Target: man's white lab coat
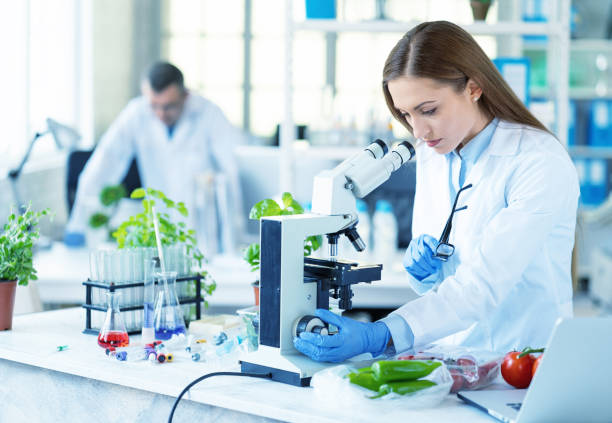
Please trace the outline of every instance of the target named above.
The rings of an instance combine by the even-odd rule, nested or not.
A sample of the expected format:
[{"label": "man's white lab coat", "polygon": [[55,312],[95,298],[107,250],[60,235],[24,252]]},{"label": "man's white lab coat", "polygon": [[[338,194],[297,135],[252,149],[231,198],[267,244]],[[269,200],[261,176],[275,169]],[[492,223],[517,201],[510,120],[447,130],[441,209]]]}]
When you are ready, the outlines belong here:
[{"label": "man's white lab coat", "polygon": [[104,135],[79,178],[78,188],[72,215],[67,227],[67,232],[85,232],[91,210],[86,204],[97,203],[98,197],[104,186],[118,184],[125,175],[132,159],[136,157],[142,184],[146,187],[162,190],[171,200],[184,202],[191,214],[187,222],[189,227],[195,227],[196,177],[210,170],[223,173],[228,183],[234,215],[241,215],[238,169],[233,152],[235,145],[243,143],[244,136],[242,132],[230,124],[220,109],[211,102],[198,95],[190,93],[186,100],[184,109],[170,138],[167,128],[154,114],[146,98],[140,97],[132,99]]}]

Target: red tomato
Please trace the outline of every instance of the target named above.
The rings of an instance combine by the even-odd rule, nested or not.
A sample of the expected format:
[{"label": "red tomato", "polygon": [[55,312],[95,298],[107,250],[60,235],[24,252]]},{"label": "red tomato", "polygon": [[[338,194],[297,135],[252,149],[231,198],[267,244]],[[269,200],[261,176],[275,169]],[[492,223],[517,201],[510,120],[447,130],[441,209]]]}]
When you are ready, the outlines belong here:
[{"label": "red tomato", "polygon": [[535,375],[537,369],[542,359],[543,355],[540,355],[534,362],[532,368],[532,378],[534,374]]},{"label": "red tomato", "polygon": [[528,387],[532,378],[532,370],[534,362],[534,358],[531,354],[527,354],[520,358],[518,358],[520,352],[514,351],[507,354],[506,355],[501,365],[501,372],[505,381],[516,388],[523,389]]}]

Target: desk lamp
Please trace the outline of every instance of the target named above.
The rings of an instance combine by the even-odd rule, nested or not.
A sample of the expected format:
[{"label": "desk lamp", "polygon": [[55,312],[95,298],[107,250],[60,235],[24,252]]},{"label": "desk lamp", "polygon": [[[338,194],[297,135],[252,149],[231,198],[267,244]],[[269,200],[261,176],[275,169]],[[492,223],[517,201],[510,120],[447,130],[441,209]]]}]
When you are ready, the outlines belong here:
[{"label": "desk lamp", "polygon": [[22,215],[25,209],[20,197],[17,187],[17,181],[25,164],[29,158],[31,152],[36,141],[43,136],[49,134],[53,136],[56,145],[59,150],[72,150],[81,137],[74,129],[64,125],[50,118],[46,118],[46,129],[42,132],[36,132],[29,145],[18,167],[10,171],[8,175],[11,183],[11,187],[13,194],[19,213]]}]

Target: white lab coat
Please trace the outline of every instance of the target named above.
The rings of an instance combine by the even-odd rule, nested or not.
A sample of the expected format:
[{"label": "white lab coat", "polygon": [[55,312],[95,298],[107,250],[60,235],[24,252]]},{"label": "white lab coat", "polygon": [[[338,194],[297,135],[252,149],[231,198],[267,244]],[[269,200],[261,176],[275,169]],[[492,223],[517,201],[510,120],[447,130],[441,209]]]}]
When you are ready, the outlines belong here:
[{"label": "white lab coat", "polygon": [[221,172],[227,178],[233,210],[241,210],[238,171],[233,152],[234,146],[243,143],[243,133],[229,123],[218,106],[198,95],[190,93],[186,100],[185,107],[174,129],[173,137],[169,137],[167,128],[154,114],[146,98],[140,97],[131,100],[105,133],[80,176],[75,203],[67,229],[71,232],[85,232],[92,202],[96,204],[100,192],[105,186],[119,183],[127,171],[132,159],[136,156],[142,184],[146,187],[162,190],[171,200],[184,202],[191,214],[187,221],[189,227],[196,228],[195,215],[196,177],[209,170]]},{"label": "white lab coat", "polygon": [[[457,247],[454,254],[442,267],[442,278],[433,289],[394,312],[409,324],[413,332],[415,347],[433,342],[466,346],[504,352],[517,348],[545,346],[557,318],[572,316],[571,257],[574,239],[579,186],[576,170],[563,146],[550,134],[522,125],[500,121],[489,145],[483,152],[466,178],[464,186],[472,182],[472,188],[462,192],[457,206],[467,205],[468,209],[455,214],[449,242]],[[449,168],[446,158],[422,143],[417,149],[417,179],[413,217],[413,238],[425,233],[439,238],[452,207],[449,190]]]}]

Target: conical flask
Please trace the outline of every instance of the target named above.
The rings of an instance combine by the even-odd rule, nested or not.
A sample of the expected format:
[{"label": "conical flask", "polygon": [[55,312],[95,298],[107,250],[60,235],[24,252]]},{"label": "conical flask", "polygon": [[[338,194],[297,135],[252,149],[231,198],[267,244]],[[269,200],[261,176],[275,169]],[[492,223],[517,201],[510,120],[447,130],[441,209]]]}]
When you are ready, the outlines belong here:
[{"label": "conical flask", "polygon": [[112,291],[107,293],[108,307],[104,323],[98,336],[98,343],[102,348],[117,347],[123,347],[129,345],[129,337],[124,322],[120,313],[119,302],[121,293]]},{"label": "conical flask", "polygon": [[154,323],[155,333],[155,338],[159,340],[169,340],[173,335],[186,334],[185,324],[182,310],[176,294],[176,272],[157,272],[158,288],[158,292],[155,307]]}]

